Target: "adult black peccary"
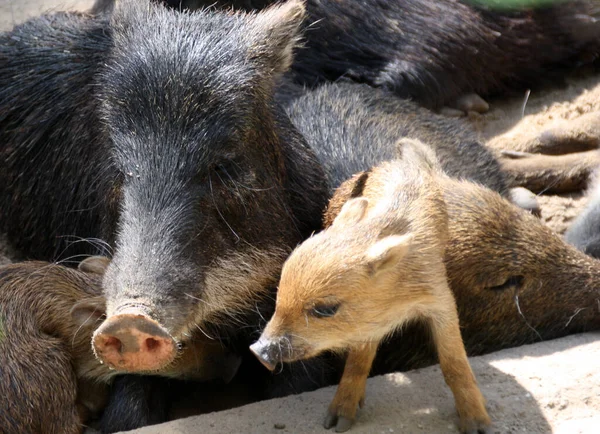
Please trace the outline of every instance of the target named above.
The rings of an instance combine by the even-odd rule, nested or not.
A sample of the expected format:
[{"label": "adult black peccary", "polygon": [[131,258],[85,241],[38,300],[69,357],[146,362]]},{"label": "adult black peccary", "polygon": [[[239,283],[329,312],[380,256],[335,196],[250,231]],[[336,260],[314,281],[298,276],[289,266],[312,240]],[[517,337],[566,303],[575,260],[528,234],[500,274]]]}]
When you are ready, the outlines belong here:
[{"label": "adult black peccary", "polygon": [[[431,108],[454,103],[461,95],[474,92],[484,96],[531,87],[550,75],[557,75],[557,69],[595,60],[600,53],[600,4],[595,0],[561,0],[527,8],[503,8],[485,7],[481,1],[459,0],[306,0],[305,47],[296,54],[293,70],[297,81],[311,87],[323,82],[346,78],[391,90],[401,97],[411,98]],[[272,2],[259,0],[166,0],[172,7],[193,9],[213,5],[246,9],[259,9]]]},{"label": "adult black peccary", "polygon": [[[185,341],[193,331],[217,337],[233,348],[246,348],[263,315],[268,315],[273,287],[281,264],[291,247],[319,226],[328,195],[324,171],[282,111],[271,108],[270,97],[273,77],[288,65],[303,9],[296,3],[252,17],[209,13],[183,16],[159,6],[126,1],[119,5],[111,25],[106,17],[59,13],[34,19],[1,36],[0,45],[0,205],[0,222],[10,239],[27,257],[48,259],[89,253],[85,243],[72,243],[82,238],[101,238],[116,246],[115,266],[105,284],[109,307],[121,307],[128,299],[130,288],[177,325],[167,322],[167,335]],[[299,385],[289,378],[258,389],[258,397],[321,386],[323,368]],[[176,347],[156,345],[171,339],[160,340],[162,324],[150,322],[143,350],[173,350],[167,357],[176,356]],[[124,371],[152,369],[140,362],[137,366],[117,364]],[[222,318],[212,318],[205,308],[214,307]],[[147,279],[140,280],[142,268],[148,269]],[[224,324],[217,335],[210,326]],[[199,321],[200,309],[208,324]]]},{"label": "adult black peccary", "polygon": [[[281,262],[292,246],[318,227],[329,192],[322,167],[283,111],[273,101],[273,80],[288,67],[304,10],[298,1],[254,15],[230,15],[212,11],[184,15],[154,4],[141,5],[125,1],[111,19],[73,14],[58,14],[33,20],[5,35],[1,45],[5,59],[0,89],[2,113],[2,224],[13,241],[26,255],[50,258],[68,243],[60,244],[61,235],[108,238],[117,249],[104,281],[108,317],[127,315],[130,309],[154,319],[157,339],[143,343],[160,352],[149,363],[168,363],[177,343],[198,324],[235,323],[238,314],[251,312],[277,276]],[[324,131],[304,132],[328,168],[342,142],[353,143],[361,151],[345,160],[347,168],[330,179],[335,183],[377,158],[390,156],[396,140],[404,135],[423,137],[444,152],[444,164],[503,193],[505,184],[493,157],[455,124],[379,91],[368,97],[367,88],[338,86],[316,91],[317,101],[290,109],[298,126],[332,115],[328,101],[340,100],[338,107],[357,105],[350,114],[361,128],[348,129],[341,116],[334,122],[318,124]],[[96,334],[96,351],[109,362],[115,342],[103,328]],[[370,142],[372,155],[360,165],[350,162],[365,152]],[[116,368],[138,370],[121,357],[114,360]],[[399,127],[404,116],[409,126]]]}]

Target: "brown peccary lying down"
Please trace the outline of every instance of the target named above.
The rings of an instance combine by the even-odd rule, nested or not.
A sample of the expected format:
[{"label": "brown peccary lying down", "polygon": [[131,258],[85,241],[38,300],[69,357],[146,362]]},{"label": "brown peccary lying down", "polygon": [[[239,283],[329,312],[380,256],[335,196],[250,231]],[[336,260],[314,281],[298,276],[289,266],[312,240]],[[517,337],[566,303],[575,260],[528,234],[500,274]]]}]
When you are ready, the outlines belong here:
[{"label": "brown peccary lying down", "polygon": [[420,143],[403,141],[403,159],[387,162],[353,177],[337,190],[326,213],[327,229],[302,243],[284,263],[274,314],[257,342],[251,348],[265,366],[272,368],[278,363],[308,358],[327,350],[349,351],[345,371],[325,422],[326,427],[335,426],[339,432],[349,428],[363,399],[367,374],[381,368],[372,365],[379,344],[401,326],[404,332],[380,350],[387,371],[425,365],[434,361],[427,346],[429,329],[447,382],[454,392],[462,431],[473,432],[484,429],[489,422],[481,396],[469,367],[458,327],[457,304],[462,333],[468,352],[472,354],[559,336],[600,326],[597,301],[600,294],[600,263],[568,245],[532,215],[514,206],[494,192],[474,183],[454,180],[445,175],[428,149]]},{"label": "brown peccary lying down", "polygon": [[[80,271],[45,262],[27,262],[8,265],[0,268],[0,394],[0,433],[80,433],[87,420],[99,413],[105,403],[108,385],[117,372],[96,360],[90,342],[93,331],[104,314],[104,299],[99,293],[102,274],[108,261],[99,257],[93,257],[81,263]],[[227,380],[234,374],[239,362],[237,358],[225,354],[218,343],[194,341],[184,349],[173,364],[157,373],[164,376],[207,379],[221,377]]]}]

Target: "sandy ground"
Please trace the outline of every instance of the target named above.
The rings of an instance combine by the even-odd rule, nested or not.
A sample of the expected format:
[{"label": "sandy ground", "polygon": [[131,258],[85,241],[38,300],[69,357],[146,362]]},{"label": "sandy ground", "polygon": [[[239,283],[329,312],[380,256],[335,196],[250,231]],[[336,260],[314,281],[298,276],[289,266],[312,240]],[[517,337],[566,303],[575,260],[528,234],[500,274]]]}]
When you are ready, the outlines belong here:
[{"label": "sandy ground", "polygon": [[[560,433],[597,432],[600,425],[600,334],[593,333],[522,347],[472,359],[473,367],[487,397],[491,414],[495,421],[495,432]],[[432,433],[455,432],[455,416],[450,391],[444,386],[439,366],[402,374],[396,374],[370,379],[367,404],[353,433],[427,432]],[[492,149],[523,149],[544,130],[575,119],[600,108],[600,75],[589,75],[569,78],[565,87],[531,94],[524,105],[525,95],[491,102],[491,111],[484,115],[471,114],[468,119]],[[238,432],[257,433],[280,432],[285,433],[324,432],[318,423],[334,391],[329,388],[308,394],[255,404],[232,410],[181,420],[167,425],[147,428],[138,432],[147,434],[168,432],[205,433]],[[93,0],[0,0],[0,30],[10,29],[13,25],[44,10],[85,9],[93,5]],[[563,196],[539,196],[543,221],[559,233],[563,232],[585,203],[585,197],[577,193]],[[14,255],[0,235],[0,264],[6,263]]]},{"label": "sandy ground", "polygon": [[46,11],[81,10],[87,10],[94,2],[94,0],[0,0],[0,30],[8,30],[13,26],[22,22],[31,17]]},{"label": "sandy ground", "polygon": [[[589,333],[506,350],[484,356],[471,358],[471,363],[483,393],[488,401],[488,409],[493,422],[492,433],[597,433],[600,425],[600,333]],[[456,427],[457,417],[451,392],[444,382],[439,365],[423,369],[371,378],[368,382],[366,404],[359,413],[357,422],[350,432],[354,434],[423,433],[437,434],[459,432]],[[248,434],[285,433],[327,433],[320,424],[328,405],[334,394],[335,388],[329,387],[305,394],[252,404],[235,409],[183,419],[130,432],[141,434],[183,433],[190,434],[244,433]]]}]

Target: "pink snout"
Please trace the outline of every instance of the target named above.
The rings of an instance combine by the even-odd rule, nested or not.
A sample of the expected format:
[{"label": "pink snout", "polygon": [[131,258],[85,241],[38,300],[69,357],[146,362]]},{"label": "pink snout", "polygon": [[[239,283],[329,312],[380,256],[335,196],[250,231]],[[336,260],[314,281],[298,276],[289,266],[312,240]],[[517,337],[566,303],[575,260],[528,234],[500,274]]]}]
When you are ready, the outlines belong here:
[{"label": "pink snout", "polygon": [[97,329],[92,338],[93,348],[98,359],[115,369],[130,372],[151,371],[158,370],[170,364],[175,358],[177,351],[177,343],[159,323],[143,315],[127,313],[113,316],[109,318]]}]

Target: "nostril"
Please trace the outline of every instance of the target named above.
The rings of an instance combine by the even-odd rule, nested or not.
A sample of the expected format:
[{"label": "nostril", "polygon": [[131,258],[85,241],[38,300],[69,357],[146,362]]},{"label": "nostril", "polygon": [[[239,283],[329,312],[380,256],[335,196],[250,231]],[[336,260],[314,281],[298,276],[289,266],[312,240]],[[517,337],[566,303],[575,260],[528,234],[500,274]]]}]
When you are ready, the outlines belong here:
[{"label": "nostril", "polygon": [[146,342],[146,345],[147,351],[151,352],[155,352],[156,351],[160,348],[161,344],[157,339],[151,338],[147,338],[145,344]]},{"label": "nostril", "polygon": [[176,342],[157,322],[142,315],[136,314],[122,314],[108,318],[100,328],[96,330],[93,340],[93,346],[97,357],[104,363],[111,367],[115,367],[120,370],[132,372],[153,371],[161,369],[173,361],[177,353]]},{"label": "nostril", "polygon": [[277,347],[273,344],[267,343],[261,339],[254,344],[249,347],[251,351],[266,368],[272,371],[276,368],[276,366],[280,361],[280,354],[275,351]]},{"label": "nostril", "polygon": [[104,338],[103,346],[106,348],[111,348],[116,351],[120,353],[122,350],[122,341],[117,338],[113,336],[110,336],[105,339]]}]

